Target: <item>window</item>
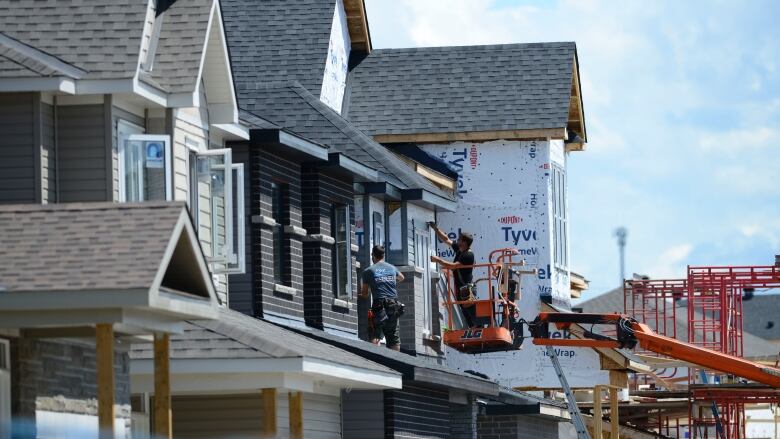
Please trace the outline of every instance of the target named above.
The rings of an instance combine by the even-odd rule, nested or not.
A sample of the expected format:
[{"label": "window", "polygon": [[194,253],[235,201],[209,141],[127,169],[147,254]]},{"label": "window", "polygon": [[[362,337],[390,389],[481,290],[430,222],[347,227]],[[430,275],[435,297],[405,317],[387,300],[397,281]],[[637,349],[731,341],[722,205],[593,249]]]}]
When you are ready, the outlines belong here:
[{"label": "window", "polygon": [[10,437],[11,407],[11,388],[10,365],[10,359],[9,344],[8,340],[0,339],[0,437]]},{"label": "window", "polygon": [[335,240],[334,250],[334,254],[332,258],[333,274],[333,285],[334,295],[338,297],[345,296],[351,296],[352,292],[352,282],[351,247],[350,212],[348,204],[347,205],[334,206],[331,223],[332,229],[332,236]]},{"label": "window", "polygon": [[387,201],[385,205],[386,207],[387,237],[387,241],[385,242],[387,262],[396,265],[407,265],[410,263],[404,255],[403,235],[402,224],[402,216],[403,212],[402,205],[400,202]]},{"label": "window", "polygon": [[373,212],[372,216],[373,236],[373,240],[372,245],[383,245],[385,240],[384,231],[383,216],[381,212]]},{"label": "window", "polygon": [[553,214],[554,219],[553,224],[554,253],[553,258],[555,266],[562,269],[567,269],[569,264],[568,245],[567,241],[568,237],[568,222],[566,206],[566,181],[563,169],[553,164],[552,171],[552,192]]},{"label": "window", "polygon": [[164,135],[142,135],[143,128],[120,120],[117,125],[117,129],[119,160],[119,202],[136,202],[154,200],[172,200],[171,180],[172,170],[171,165],[172,161],[170,136]]},{"label": "window", "polygon": [[231,149],[211,149],[190,154],[190,191],[190,205],[197,223],[199,237],[207,257],[212,264],[212,273],[245,273],[244,254],[245,221],[244,202],[244,179],[243,164],[233,164]]},{"label": "window", "polygon": [[415,228],[415,265],[423,270],[423,286],[422,290],[423,298],[423,330],[428,332],[424,335],[431,335],[433,332],[433,314],[430,267],[431,245],[431,237],[430,232],[427,228],[422,230]]},{"label": "window", "polygon": [[285,261],[283,256],[284,252],[284,227],[283,223],[284,193],[284,185],[277,183],[271,183],[272,194],[271,195],[271,203],[272,217],[276,223],[273,229],[273,263],[274,281],[278,284],[283,284],[283,274],[286,270]]}]

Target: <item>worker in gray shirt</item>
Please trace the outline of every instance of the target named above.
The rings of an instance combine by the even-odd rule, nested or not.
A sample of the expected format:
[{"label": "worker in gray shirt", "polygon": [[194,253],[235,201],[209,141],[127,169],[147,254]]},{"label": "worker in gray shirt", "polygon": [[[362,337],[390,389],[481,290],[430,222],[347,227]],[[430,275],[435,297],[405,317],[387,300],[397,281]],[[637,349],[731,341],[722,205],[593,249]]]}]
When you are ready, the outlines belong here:
[{"label": "worker in gray shirt", "polygon": [[398,300],[396,284],[402,282],[405,278],[393,265],[384,261],[385,253],[384,247],[380,245],[375,245],[372,250],[372,265],[365,269],[362,274],[362,283],[360,297],[367,297],[370,289],[372,297],[372,304],[371,308],[373,328],[371,336],[372,342],[378,345],[384,334],[387,347],[396,351],[400,350],[400,329],[398,323],[398,319],[403,312],[403,306]]}]

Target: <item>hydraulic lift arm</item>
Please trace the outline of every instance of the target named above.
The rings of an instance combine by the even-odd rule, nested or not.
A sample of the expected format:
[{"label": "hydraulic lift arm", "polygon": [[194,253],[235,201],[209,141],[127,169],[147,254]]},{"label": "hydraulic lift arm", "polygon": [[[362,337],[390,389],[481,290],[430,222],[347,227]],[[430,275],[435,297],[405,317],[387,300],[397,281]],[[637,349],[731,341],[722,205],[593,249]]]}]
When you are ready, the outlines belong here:
[{"label": "hydraulic lift arm", "polygon": [[[648,326],[626,315],[614,314],[559,313],[542,313],[529,325],[534,345],[559,346],[623,348],[632,349],[637,343],[644,349],[695,364],[702,367],[738,376],[780,389],[780,369],[763,365],[712,350],[695,346],[678,340],[657,334]],[[615,325],[616,337],[610,337],[587,330],[583,331],[581,339],[571,339],[551,338],[549,332],[549,324],[555,324],[558,330],[570,329],[572,324],[589,325]]]}]

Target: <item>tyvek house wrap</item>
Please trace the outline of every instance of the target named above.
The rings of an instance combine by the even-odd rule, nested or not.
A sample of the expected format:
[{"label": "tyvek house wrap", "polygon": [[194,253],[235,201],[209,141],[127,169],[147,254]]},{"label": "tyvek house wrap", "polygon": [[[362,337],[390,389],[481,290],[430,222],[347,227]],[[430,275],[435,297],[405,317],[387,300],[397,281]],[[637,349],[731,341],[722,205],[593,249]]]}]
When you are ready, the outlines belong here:
[{"label": "tyvek house wrap", "polygon": [[[553,260],[554,250],[552,188],[553,166],[565,172],[566,158],[562,140],[546,141],[495,141],[483,143],[459,143],[422,145],[424,150],[446,162],[459,173],[457,210],[453,213],[440,213],[437,218],[439,226],[454,239],[460,231],[468,231],[474,235],[473,249],[477,263],[487,263],[490,251],[501,248],[516,248],[529,267],[538,269],[538,275],[526,275],[521,279],[522,295],[518,305],[523,318],[530,321],[540,312],[541,297],[548,296],[556,307],[568,309],[570,305],[569,269],[565,266],[556,266]],[[451,349],[447,350],[447,365],[463,370],[476,370],[498,380],[504,385],[511,387],[555,388],[561,385],[543,349],[526,341],[522,349],[517,351],[472,355],[463,354]],[[599,382],[608,383],[608,373],[600,370],[598,354],[589,348],[559,348],[559,358],[572,386],[591,386]],[[451,261],[453,251],[440,243],[436,252],[442,257]],[[487,298],[487,283],[483,283],[477,295],[481,298]],[[475,271],[475,278],[485,276],[484,272]],[[565,337],[569,334],[558,332],[552,336]]]}]

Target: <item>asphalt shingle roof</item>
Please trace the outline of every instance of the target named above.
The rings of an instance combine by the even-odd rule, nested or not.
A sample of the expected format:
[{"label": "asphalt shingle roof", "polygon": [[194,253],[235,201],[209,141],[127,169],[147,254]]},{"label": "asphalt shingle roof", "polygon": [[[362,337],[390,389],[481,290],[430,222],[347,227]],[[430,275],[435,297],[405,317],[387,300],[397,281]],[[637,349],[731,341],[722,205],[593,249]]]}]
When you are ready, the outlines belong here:
[{"label": "asphalt shingle roof", "polygon": [[568,112],[576,47],[574,42],[391,49],[376,49],[350,72],[345,116],[358,127],[371,135],[458,132],[526,129],[561,128],[567,127]]},{"label": "asphalt shingle roof", "polygon": [[221,4],[235,82],[273,82],[297,80],[307,89],[319,96],[323,79],[336,0],[298,0],[294,1],[280,0],[222,0]]},{"label": "asphalt shingle roof", "polygon": [[[217,320],[196,320],[185,323],[184,333],[171,335],[170,359],[237,359],[314,358],[354,367],[388,373],[394,373],[391,369],[325,343],[320,342],[260,319],[254,318],[232,310],[221,308]],[[154,357],[152,343],[132,344],[130,355],[132,359],[150,359]]]},{"label": "asphalt shingle roof", "polygon": [[112,203],[78,203],[39,205],[18,205],[0,206],[0,289],[7,292],[62,291],[104,292],[111,290],[149,289],[158,270],[176,224],[185,208],[182,202],[166,203],[118,204]]},{"label": "asphalt shingle roof", "polygon": [[[744,318],[743,323],[745,331],[768,340],[780,340],[780,294],[772,294],[770,295],[756,295],[749,300],[743,300],[743,312]],[[780,351],[780,346],[777,347],[778,351]]]},{"label": "asphalt shingle roof", "polygon": [[108,79],[131,78],[135,75],[148,3],[144,1],[84,0],[0,0],[0,32],[88,72],[86,79]]},{"label": "asphalt shingle roof", "polygon": [[[778,346],[752,333],[749,328],[751,322],[750,311],[745,309],[743,303],[743,353],[746,358],[760,359],[776,357],[780,350]],[[624,313],[623,288],[616,288],[607,292],[588,300],[581,302],[573,306],[582,308],[584,313]],[[677,316],[675,324],[676,338],[682,341],[687,341],[688,337],[687,315],[687,308],[684,301],[679,301],[677,305]]]},{"label": "asphalt shingle roof", "polygon": [[340,152],[361,163],[382,173],[388,181],[402,188],[421,188],[446,198],[453,199],[453,194],[441,189],[411,169],[385,147],[376,142],[322,102],[299,83],[236,83],[240,97],[240,107],[294,133],[330,147],[332,152]]},{"label": "asphalt shingle roof", "polygon": [[176,2],[156,19],[163,19],[152,69],[150,76],[167,91],[173,93],[192,91],[196,88],[196,82],[203,53],[205,49],[210,13],[213,5],[213,0],[187,0]]}]

